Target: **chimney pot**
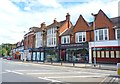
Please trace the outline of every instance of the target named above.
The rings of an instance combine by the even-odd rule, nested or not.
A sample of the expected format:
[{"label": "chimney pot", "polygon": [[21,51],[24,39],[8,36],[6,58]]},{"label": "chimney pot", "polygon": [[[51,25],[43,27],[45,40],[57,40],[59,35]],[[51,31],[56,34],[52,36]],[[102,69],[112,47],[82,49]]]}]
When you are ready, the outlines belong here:
[{"label": "chimney pot", "polygon": [[70,21],[70,15],[71,14],[67,13],[66,17],[67,18],[65,19]]}]

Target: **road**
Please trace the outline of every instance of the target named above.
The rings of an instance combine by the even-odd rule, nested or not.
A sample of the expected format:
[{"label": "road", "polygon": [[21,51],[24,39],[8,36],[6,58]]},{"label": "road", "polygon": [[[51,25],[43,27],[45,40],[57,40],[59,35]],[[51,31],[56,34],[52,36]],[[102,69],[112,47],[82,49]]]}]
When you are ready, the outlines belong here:
[{"label": "road", "polygon": [[[76,68],[72,67],[56,66],[42,64],[28,63],[24,62],[16,61],[1,59],[0,61],[2,61],[2,82],[68,82],[70,83],[68,84],[72,84],[72,82],[93,82],[97,84],[100,83],[100,84],[104,82],[118,82],[118,78],[115,78],[116,74],[116,71],[104,70],[93,69],[87,68]],[[20,83],[22,84],[24,83]]]}]

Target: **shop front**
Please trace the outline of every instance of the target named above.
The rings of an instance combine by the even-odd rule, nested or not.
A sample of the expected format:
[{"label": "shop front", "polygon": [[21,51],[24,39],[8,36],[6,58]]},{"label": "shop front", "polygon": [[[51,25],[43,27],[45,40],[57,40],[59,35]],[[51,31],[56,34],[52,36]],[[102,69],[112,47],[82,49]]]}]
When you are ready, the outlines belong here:
[{"label": "shop front", "polygon": [[53,61],[54,62],[58,62],[59,60],[59,54],[58,47],[46,47],[45,50],[45,61],[49,62]]},{"label": "shop front", "polygon": [[92,42],[89,43],[89,49],[90,47],[89,52],[91,52],[90,57],[92,59],[88,59],[91,61],[90,62],[94,63],[94,59],[96,59],[96,62],[99,63],[116,63],[120,62],[120,40],[109,40],[111,41],[106,41]]},{"label": "shop front", "polygon": [[42,48],[34,48],[36,49],[32,49],[32,59],[30,60],[35,61],[44,61],[44,49]]},{"label": "shop front", "polygon": [[77,43],[75,44],[62,44],[60,47],[60,55],[61,59],[65,62],[73,62],[73,61],[77,63],[86,63],[84,62],[88,63],[89,59],[89,52],[88,43]]}]

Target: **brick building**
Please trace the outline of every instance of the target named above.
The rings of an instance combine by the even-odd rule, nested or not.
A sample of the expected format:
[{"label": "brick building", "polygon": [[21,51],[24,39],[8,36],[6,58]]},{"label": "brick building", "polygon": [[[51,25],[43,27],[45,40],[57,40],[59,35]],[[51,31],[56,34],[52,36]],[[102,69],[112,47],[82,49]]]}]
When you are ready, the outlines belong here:
[{"label": "brick building", "polygon": [[40,28],[35,28],[34,33],[36,39],[35,40],[36,45],[35,48],[32,48],[32,54],[31,52],[32,56],[31,57],[33,58],[30,58],[34,61],[46,61],[44,60],[50,61],[50,57],[51,59],[52,57],[53,61],[59,61],[61,57],[59,53],[60,53],[59,47],[60,47],[59,45],[61,41],[60,35],[70,28],[71,28],[72,24],[70,21],[70,17],[69,13],[67,13],[66,17],[67,18],[63,21],[58,22],[55,18],[53,21],[53,23],[47,26],[46,27],[45,23],[42,23]]},{"label": "brick building", "polygon": [[30,29],[31,31],[27,33],[24,37],[24,46],[25,50],[27,50],[31,52],[31,60],[36,61],[46,61],[44,60],[50,61],[50,59],[51,57],[53,61],[58,61],[62,59],[63,61],[72,62],[87,62],[92,63],[96,61],[96,62],[103,63],[115,63],[120,62],[120,17],[110,18],[108,18],[106,14],[101,10],[98,10],[100,11],[96,14],[93,14],[94,18],[94,21],[92,22],[88,22],[84,19],[82,15],[80,15],[75,25],[73,26],[70,20],[70,16],[68,12],[64,21],[62,21],[58,22],[55,18],[53,21],[54,22],[47,26],[46,27],[45,23],[42,23],[40,28],[38,27],[33,27]]},{"label": "brick building", "polygon": [[115,63],[120,62],[120,38],[119,40],[120,36],[120,30],[119,26],[120,22],[120,17],[110,18],[107,17],[105,13],[101,10],[97,13],[99,14],[95,14],[94,17],[95,18],[92,26],[92,31],[93,29],[92,36],[93,34],[92,40],[93,41],[89,42],[89,61],[90,63],[94,62],[94,59],[96,59],[96,61],[102,63],[100,62],[105,63]]}]

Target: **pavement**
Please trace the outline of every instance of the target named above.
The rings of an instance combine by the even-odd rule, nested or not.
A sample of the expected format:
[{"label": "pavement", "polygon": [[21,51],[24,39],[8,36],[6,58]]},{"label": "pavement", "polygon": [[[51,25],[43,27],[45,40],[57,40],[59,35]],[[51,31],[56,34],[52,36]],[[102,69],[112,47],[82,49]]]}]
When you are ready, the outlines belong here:
[{"label": "pavement", "polygon": [[61,62],[63,63],[59,62],[51,62],[53,63],[49,62],[42,62],[32,61],[34,62],[30,61],[26,61],[26,62],[35,63],[48,65],[59,66],[69,67],[82,68],[86,68],[97,69],[106,70],[110,70],[117,71],[117,64],[96,64],[96,66],[93,65],[95,64],[83,63],[69,63]]}]

